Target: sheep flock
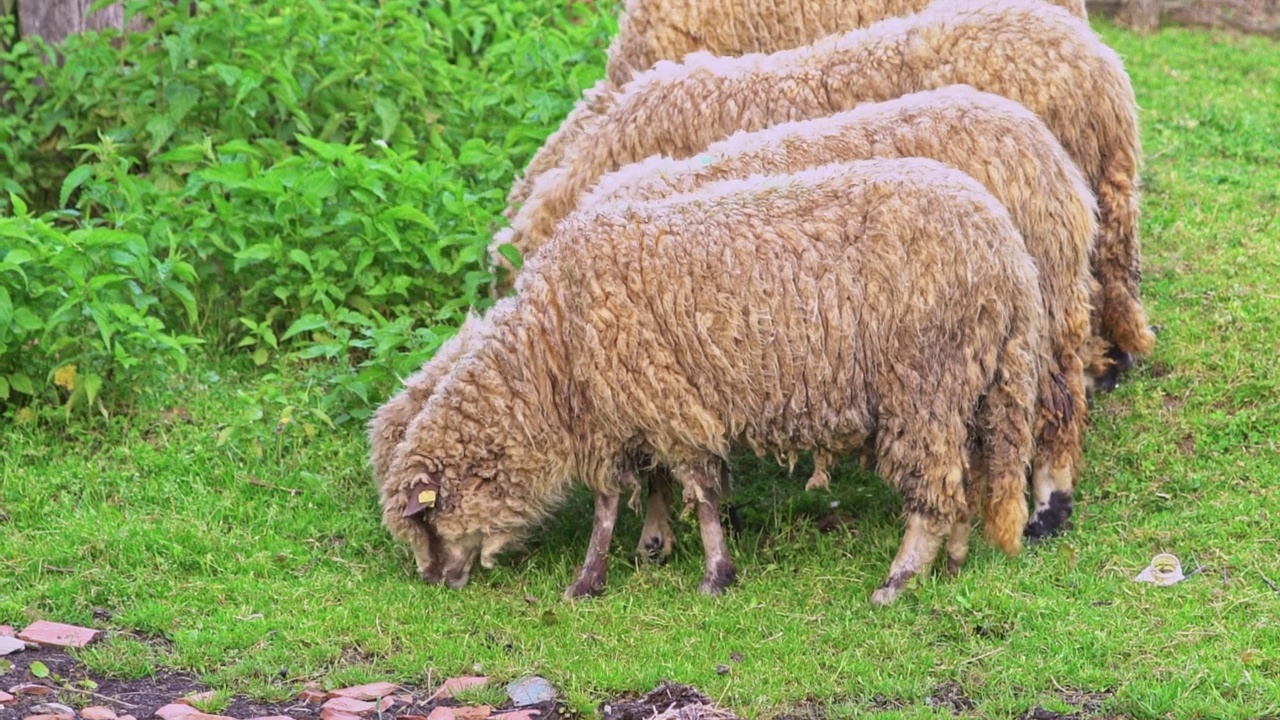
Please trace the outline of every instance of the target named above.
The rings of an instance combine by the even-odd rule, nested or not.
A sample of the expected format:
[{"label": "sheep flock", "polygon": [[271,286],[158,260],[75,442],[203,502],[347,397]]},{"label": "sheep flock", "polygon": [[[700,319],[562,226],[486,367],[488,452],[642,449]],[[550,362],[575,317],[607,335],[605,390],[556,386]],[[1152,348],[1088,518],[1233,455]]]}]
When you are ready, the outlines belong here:
[{"label": "sheep flock", "polygon": [[[371,463],[387,530],[410,547],[421,579],[458,588],[551,516],[578,482],[594,495],[594,519],[584,562],[565,595],[585,597],[604,591],[610,543],[622,504],[647,512],[637,552],[665,559],[676,539],[668,518],[678,498],[696,519],[706,563],[700,591],[716,595],[738,580],[720,515],[732,495],[731,451],[742,447],[792,467],[803,452],[814,458],[806,490],[827,487],[832,462],[857,457],[901,495],[906,526],[898,552],[870,601],[891,604],[945,550],[948,572],[958,573],[968,554],[971,525],[979,518],[985,540],[1009,555],[1066,527],[1081,475],[1089,396],[1107,390],[1156,343],[1140,298],[1139,179],[1141,156],[1135,95],[1120,58],[1093,33],[1078,0],[627,0],[608,58],[607,76],[587,91],[511,188],[505,226],[490,244],[498,302],[463,326],[372,418],[369,429]],[[518,270],[503,259],[512,246],[524,258]]]}]

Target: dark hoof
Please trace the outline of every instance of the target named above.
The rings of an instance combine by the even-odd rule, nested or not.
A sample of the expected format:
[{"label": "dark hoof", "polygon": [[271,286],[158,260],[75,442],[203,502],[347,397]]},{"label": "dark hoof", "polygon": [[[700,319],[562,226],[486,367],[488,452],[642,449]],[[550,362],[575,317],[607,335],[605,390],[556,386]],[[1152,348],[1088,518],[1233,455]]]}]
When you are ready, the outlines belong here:
[{"label": "dark hoof", "polygon": [[1111,364],[1103,374],[1094,377],[1093,388],[1093,393],[1110,392],[1114,390],[1118,387],[1121,370],[1119,364]]},{"label": "dark hoof", "polygon": [[706,573],[699,586],[699,591],[706,595],[717,596],[723,593],[725,589],[736,582],[736,569],[731,565],[726,565]]},{"label": "dark hoof", "polygon": [[743,532],[744,524],[741,518],[736,505],[732,503],[728,503],[726,509],[726,514],[731,532],[736,536],[740,536]]},{"label": "dark hoof", "polygon": [[947,565],[947,572],[952,578],[958,575],[965,561],[965,558],[958,558],[950,556],[949,555]]},{"label": "dark hoof", "polygon": [[665,563],[670,553],[664,553],[666,546],[665,539],[659,534],[643,539],[642,546],[642,550],[643,558],[649,562],[660,564]]},{"label": "dark hoof", "polygon": [[1126,372],[1132,368],[1134,363],[1134,358],[1132,354],[1121,350],[1113,346],[1107,351],[1106,356],[1113,361],[1120,373]]},{"label": "dark hoof", "polygon": [[1037,511],[1033,518],[1024,529],[1024,536],[1033,542],[1045,539],[1065,529],[1065,524],[1073,512],[1073,501],[1071,497],[1060,491],[1055,491],[1050,495],[1048,507]]}]

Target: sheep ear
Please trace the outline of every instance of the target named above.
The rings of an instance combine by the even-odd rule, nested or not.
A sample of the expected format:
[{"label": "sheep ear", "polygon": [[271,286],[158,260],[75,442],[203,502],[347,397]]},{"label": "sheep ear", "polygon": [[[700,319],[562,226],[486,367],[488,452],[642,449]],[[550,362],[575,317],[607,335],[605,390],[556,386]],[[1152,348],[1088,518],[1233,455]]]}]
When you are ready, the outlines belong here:
[{"label": "sheep ear", "polygon": [[420,513],[427,509],[435,507],[443,473],[437,472],[428,473],[428,479],[417,483],[411,488],[407,505],[402,516],[407,517]]}]

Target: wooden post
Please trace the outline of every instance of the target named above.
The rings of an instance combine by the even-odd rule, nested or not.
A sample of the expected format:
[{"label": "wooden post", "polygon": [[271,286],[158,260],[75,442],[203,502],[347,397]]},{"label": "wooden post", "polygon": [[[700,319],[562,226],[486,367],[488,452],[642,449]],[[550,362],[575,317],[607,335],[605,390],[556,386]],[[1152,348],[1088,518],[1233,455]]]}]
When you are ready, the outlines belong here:
[{"label": "wooden post", "polygon": [[69,35],[90,30],[100,30],[110,28],[124,28],[124,12],[122,3],[116,2],[90,15],[88,11],[96,0],[17,0],[20,36],[27,37],[34,35],[39,36],[51,44],[59,44]]}]

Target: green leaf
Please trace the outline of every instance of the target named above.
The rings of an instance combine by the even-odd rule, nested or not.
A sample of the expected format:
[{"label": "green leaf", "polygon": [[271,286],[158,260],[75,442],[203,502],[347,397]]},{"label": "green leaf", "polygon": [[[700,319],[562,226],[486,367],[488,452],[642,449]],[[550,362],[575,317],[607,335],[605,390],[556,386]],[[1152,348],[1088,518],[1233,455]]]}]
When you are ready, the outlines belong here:
[{"label": "green leaf", "polygon": [[7,379],[3,377],[0,377],[0,400],[7,400],[10,395],[10,387]]},{"label": "green leaf", "polygon": [[483,140],[478,138],[471,138],[462,145],[458,154],[458,164],[465,166],[473,166],[482,164],[488,162],[491,158],[491,154]]},{"label": "green leaf", "polygon": [[420,210],[414,207],[406,205],[398,205],[384,211],[377,216],[379,221],[392,220],[408,221],[429,229],[433,231],[437,230],[436,223],[428,216]]},{"label": "green leaf", "polygon": [[373,108],[380,121],[380,138],[385,141],[391,137],[400,121],[401,113],[396,104],[384,97],[377,97],[373,103]]},{"label": "green leaf", "polygon": [[8,380],[11,387],[15,390],[29,396],[34,396],[35,392],[34,385],[28,376],[22,373],[9,374]]},{"label": "green leaf", "polygon": [[269,352],[265,346],[259,346],[252,354],[251,356],[256,366],[262,366],[269,360]]},{"label": "green leaf", "polygon": [[307,315],[300,318],[293,323],[280,338],[282,340],[287,340],[296,334],[324,327],[327,323],[323,317],[316,315]]},{"label": "green leaf", "polygon": [[70,172],[63,181],[59,201],[59,207],[65,208],[72,192],[86,181],[93,173],[95,169],[91,166],[79,166]]},{"label": "green leaf", "polygon": [[499,253],[512,264],[512,266],[518,270],[522,267],[523,259],[519,250],[511,243],[502,244],[498,249]]},{"label": "green leaf", "polygon": [[302,250],[295,248],[290,250],[288,254],[290,259],[302,266],[310,273],[314,272],[310,257]]},{"label": "green leaf", "polygon": [[0,286],[0,331],[6,331],[13,317],[13,305],[9,294],[5,287]]},{"label": "green leaf", "polygon": [[103,378],[97,374],[88,374],[83,376],[83,387],[87,397],[89,406],[92,406],[103,384]]},{"label": "green leaf", "polygon": [[156,154],[161,147],[167,142],[177,128],[176,124],[171,117],[164,115],[154,115],[145,125],[147,132],[151,137],[150,149],[148,151],[149,156]]},{"label": "green leaf", "polygon": [[42,661],[32,661],[28,667],[28,670],[33,677],[40,678],[47,678],[51,674],[48,668]]}]

